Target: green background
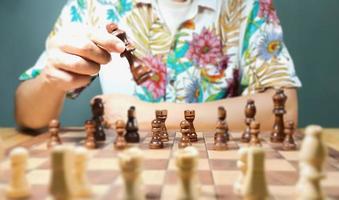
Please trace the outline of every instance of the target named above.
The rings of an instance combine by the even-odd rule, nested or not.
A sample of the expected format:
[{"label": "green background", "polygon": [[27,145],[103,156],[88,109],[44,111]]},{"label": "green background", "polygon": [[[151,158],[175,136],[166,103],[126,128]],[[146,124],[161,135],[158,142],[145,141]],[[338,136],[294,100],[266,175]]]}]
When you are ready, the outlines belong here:
[{"label": "green background", "polygon": [[[297,73],[304,85],[299,91],[299,115],[301,127],[311,123],[316,123],[326,127],[339,127],[339,91],[338,87],[339,67],[339,0],[276,0],[275,4],[284,30],[285,41],[294,60]],[[14,100],[15,90],[19,82],[17,78],[24,70],[33,65],[44,48],[45,39],[52,27],[65,1],[59,0],[0,0],[0,7],[0,96],[0,126],[15,126],[14,113]],[[97,79],[76,101],[66,100],[63,114],[60,121],[65,125],[81,125],[85,119],[90,118],[90,111],[88,105],[90,98],[102,92]]]}]

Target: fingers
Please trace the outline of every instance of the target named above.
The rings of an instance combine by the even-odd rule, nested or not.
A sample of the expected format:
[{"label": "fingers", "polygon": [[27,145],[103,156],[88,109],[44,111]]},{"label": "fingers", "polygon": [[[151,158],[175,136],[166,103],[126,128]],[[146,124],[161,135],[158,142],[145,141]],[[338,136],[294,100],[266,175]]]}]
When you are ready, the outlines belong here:
[{"label": "fingers", "polygon": [[108,51],[108,52],[112,52],[121,53],[125,50],[125,45],[120,39],[113,35],[108,33],[107,31],[95,30],[90,30],[88,36],[90,39],[91,40],[99,46]]},{"label": "fingers", "polygon": [[82,75],[92,76],[98,74],[100,69],[100,64],[94,62],[90,60],[88,60],[79,56],[67,53],[57,50],[53,50],[49,52],[48,53],[48,65],[54,66],[55,67],[59,69],[81,75]]},{"label": "fingers", "polygon": [[43,71],[42,75],[47,83],[51,84],[60,89],[64,91],[68,91],[76,89],[85,86],[90,83],[92,77],[91,76],[75,74],[75,73],[64,71],[59,69],[52,66],[46,66]]}]

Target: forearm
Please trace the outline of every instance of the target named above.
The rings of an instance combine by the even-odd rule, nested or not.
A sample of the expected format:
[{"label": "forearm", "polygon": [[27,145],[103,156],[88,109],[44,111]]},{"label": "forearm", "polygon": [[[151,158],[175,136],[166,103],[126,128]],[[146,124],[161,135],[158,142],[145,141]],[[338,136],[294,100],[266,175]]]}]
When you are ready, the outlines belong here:
[{"label": "forearm", "polygon": [[[274,114],[272,113],[273,105],[272,97],[275,91],[273,90],[267,90],[267,91],[253,95],[225,99],[213,102],[189,104],[165,103],[154,104],[142,102],[140,107],[137,106],[137,115],[140,126],[142,129],[146,129],[150,127],[150,122],[154,117],[154,109],[168,109],[168,118],[166,122],[168,128],[178,129],[180,121],[184,119],[184,110],[191,109],[195,110],[196,116],[194,123],[197,130],[214,130],[217,119],[217,108],[220,106],[224,106],[227,111],[227,121],[231,130],[236,131],[243,130],[245,125],[244,122],[245,116],[244,111],[247,100],[250,98],[254,100],[257,108],[256,120],[261,123],[261,131],[267,131],[272,129],[274,118]],[[292,120],[297,124],[298,109],[296,89],[286,89],[285,93],[288,97],[287,103],[285,108],[287,112],[285,116],[285,120]]]},{"label": "forearm", "polygon": [[45,81],[40,75],[34,79],[26,81],[21,83],[17,89],[16,94],[16,119],[18,126],[23,128],[38,129],[46,127],[51,119],[58,118],[61,112],[65,96],[65,92],[57,89],[50,84]]}]

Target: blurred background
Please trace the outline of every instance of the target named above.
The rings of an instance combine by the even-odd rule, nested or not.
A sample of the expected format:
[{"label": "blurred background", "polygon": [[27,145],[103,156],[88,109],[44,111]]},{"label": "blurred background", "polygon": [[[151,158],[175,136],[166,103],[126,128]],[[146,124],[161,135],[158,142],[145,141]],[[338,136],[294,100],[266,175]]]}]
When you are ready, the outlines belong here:
[{"label": "blurred background", "polygon": [[[304,86],[299,91],[299,126],[303,127],[308,124],[315,123],[327,127],[339,127],[339,46],[339,0],[296,0],[274,0],[284,31],[285,42],[294,60],[297,73]],[[0,82],[0,127],[15,127],[14,112],[14,95],[19,82],[17,78],[23,71],[33,65],[44,48],[45,40],[66,0],[15,0],[0,0],[0,7]],[[61,119],[62,125],[82,125],[85,120],[90,117],[89,100],[94,96],[101,93],[100,85],[97,79],[76,101],[67,99]]]}]

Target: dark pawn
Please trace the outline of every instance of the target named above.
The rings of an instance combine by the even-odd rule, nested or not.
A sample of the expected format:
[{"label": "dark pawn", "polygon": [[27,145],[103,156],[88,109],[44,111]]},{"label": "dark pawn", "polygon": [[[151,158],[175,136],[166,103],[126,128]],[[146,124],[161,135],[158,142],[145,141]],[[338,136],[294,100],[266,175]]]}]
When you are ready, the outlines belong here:
[{"label": "dark pawn", "polygon": [[186,119],[189,123],[190,127],[189,126],[190,132],[188,136],[190,140],[190,142],[197,142],[198,140],[198,139],[195,129],[193,122],[195,118],[195,111],[193,110],[185,110],[184,113],[185,121]]},{"label": "dark pawn", "polygon": [[114,147],[119,150],[121,150],[127,147],[127,143],[124,137],[125,127],[125,122],[122,120],[117,120],[115,123],[115,127],[117,135],[116,136],[115,142],[114,143]]},{"label": "dark pawn", "polygon": [[297,146],[294,140],[293,136],[295,132],[295,126],[293,121],[288,121],[286,124],[285,130],[284,130],[286,137],[285,135],[285,139],[283,143],[283,150],[289,151],[290,150],[297,150]]},{"label": "dark pawn", "polygon": [[255,121],[251,121],[250,126],[251,139],[250,140],[250,146],[262,146],[259,136],[260,132],[260,123]]},{"label": "dark pawn", "polygon": [[149,148],[152,149],[159,149],[163,148],[163,142],[162,142],[160,137],[161,131],[161,121],[157,119],[153,120],[151,125],[152,127],[152,138],[149,144]]},{"label": "dark pawn", "polygon": [[157,119],[161,121],[161,132],[160,137],[162,142],[168,142],[169,140],[169,138],[165,122],[166,122],[167,116],[167,110],[156,110],[155,112],[156,116],[156,120]]},{"label": "dark pawn", "polygon": [[286,112],[285,108],[285,104],[287,99],[287,97],[284,93],[283,89],[277,89],[275,94],[273,97],[274,107],[273,112],[275,116],[275,119],[272,132],[271,134],[271,138],[270,139],[272,143],[281,143],[283,142],[285,137],[284,130],[284,121],[283,117]]},{"label": "dark pawn", "polygon": [[135,107],[133,106],[131,106],[128,111],[128,120],[126,125],[126,129],[125,140],[129,143],[137,143],[140,141],[140,137],[138,131],[138,127],[137,122],[135,116]]},{"label": "dark pawn", "polygon": [[227,140],[225,136],[225,132],[227,128],[225,124],[220,121],[219,121],[216,128],[216,132],[214,138],[215,138],[214,143],[214,149],[217,150],[226,150],[228,149],[227,144]]},{"label": "dark pawn", "polygon": [[85,147],[88,149],[95,149],[97,146],[96,141],[94,136],[95,134],[95,123],[91,120],[87,120],[85,123],[86,139],[85,143]]},{"label": "dark pawn", "polygon": [[47,143],[47,148],[49,149],[54,147],[55,146],[63,144],[59,136],[60,122],[58,120],[54,119],[50,121],[49,126],[48,132],[50,135],[50,137]]},{"label": "dark pawn", "polygon": [[180,131],[182,135],[182,136],[179,143],[178,142],[178,147],[180,148],[184,148],[192,145],[190,141],[189,135],[190,133],[190,125],[188,121],[186,120],[182,120],[184,121],[181,121],[180,125],[181,131]]},{"label": "dark pawn", "polygon": [[230,138],[227,122],[226,123],[227,112],[225,108],[221,106],[219,107],[218,108],[218,123],[222,123],[225,128],[224,131],[225,131],[224,133],[226,141],[229,141],[230,139]]},{"label": "dark pawn", "polygon": [[250,124],[255,118],[256,112],[256,108],[254,100],[250,99],[248,99],[247,102],[245,109],[245,122],[246,126],[245,130],[242,135],[241,138],[241,142],[247,143],[250,142],[251,137],[250,128]]},{"label": "dark pawn", "polygon": [[94,136],[96,141],[98,142],[105,141],[106,139],[106,135],[104,131],[103,123],[104,119],[103,120],[104,110],[104,106],[101,98],[96,98],[93,103],[92,106],[92,116],[93,114],[92,120],[94,121],[95,127],[95,134]]}]

